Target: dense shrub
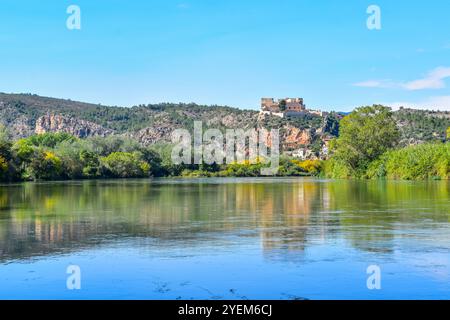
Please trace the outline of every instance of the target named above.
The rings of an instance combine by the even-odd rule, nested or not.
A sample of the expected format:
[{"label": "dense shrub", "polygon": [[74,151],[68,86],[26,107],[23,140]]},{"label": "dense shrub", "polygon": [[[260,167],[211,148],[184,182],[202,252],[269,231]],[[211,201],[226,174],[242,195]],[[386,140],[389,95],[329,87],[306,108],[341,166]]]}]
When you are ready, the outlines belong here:
[{"label": "dense shrub", "polygon": [[232,163],[225,166],[224,170],[222,170],[220,174],[221,176],[240,177],[255,177],[260,176],[261,168],[263,167],[263,163],[259,161],[254,161],[256,162],[246,160],[246,161]]},{"label": "dense shrub", "polygon": [[30,176],[35,179],[44,180],[53,180],[62,178],[62,162],[60,158],[56,156],[53,152],[49,151],[40,150],[36,150],[32,159],[28,167]]},{"label": "dense shrub", "polygon": [[133,153],[121,152],[114,152],[109,155],[100,159],[102,164],[106,171],[106,175],[113,177],[119,178],[134,177],[144,177],[149,175],[150,171],[150,165],[146,162],[141,159],[141,155],[137,152]]},{"label": "dense shrub", "polygon": [[367,171],[367,178],[385,177],[392,179],[404,179],[408,180],[417,179],[431,179],[435,178],[444,179],[449,179],[450,161],[450,143],[428,143],[390,151],[381,156],[379,160],[372,162]]},{"label": "dense shrub", "polygon": [[23,180],[43,180],[66,179],[102,178],[115,177],[121,178],[130,177],[147,177],[151,175],[163,175],[164,171],[162,161],[158,153],[153,150],[144,147],[135,141],[127,138],[113,136],[105,138],[97,137],[85,139],[78,139],[65,133],[47,133],[40,135],[35,135],[15,141],[12,145],[10,141],[4,139],[0,129],[0,181]]},{"label": "dense shrub", "polygon": [[293,160],[291,161],[303,170],[303,171],[312,175],[318,175],[322,170],[322,161],[318,160],[307,160],[301,161],[297,160]]},{"label": "dense shrub", "polygon": [[325,161],[322,167],[322,175],[323,175],[328,178],[343,179],[354,177],[356,176],[355,172],[344,162],[339,159],[333,158],[330,159],[326,161]]},{"label": "dense shrub", "polygon": [[2,156],[0,154],[0,181],[4,181],[8,179],[8,163],[6,159]]},{"label": "dense shrub", "polygon": [[25,139],[24,140],[29,144],[33,145],[33,146],[53,148],[58,144],[59,144],[65,141],[72,141],[70,142],[77,141],[75,137],[67,133],[62,132],[59,132],[55,133],[45,133],[31,136]]}]

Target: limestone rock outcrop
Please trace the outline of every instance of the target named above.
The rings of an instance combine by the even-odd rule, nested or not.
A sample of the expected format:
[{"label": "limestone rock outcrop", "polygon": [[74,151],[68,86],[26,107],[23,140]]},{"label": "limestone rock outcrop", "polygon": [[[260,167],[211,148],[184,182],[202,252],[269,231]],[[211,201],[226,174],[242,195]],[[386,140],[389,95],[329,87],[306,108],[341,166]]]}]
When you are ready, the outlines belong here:
[{"label": "limestone rock outcrop", "polygon": [[95,123],[84,120],[66,116],[58,115],[48,114],[37,119],[35,129],[35,134],[40,134],[48,132],[63,132],[68,133],[79,138],[84,138],[92,136],[106,136],[112,134],[112,130],[106,129],[99,125]]}]

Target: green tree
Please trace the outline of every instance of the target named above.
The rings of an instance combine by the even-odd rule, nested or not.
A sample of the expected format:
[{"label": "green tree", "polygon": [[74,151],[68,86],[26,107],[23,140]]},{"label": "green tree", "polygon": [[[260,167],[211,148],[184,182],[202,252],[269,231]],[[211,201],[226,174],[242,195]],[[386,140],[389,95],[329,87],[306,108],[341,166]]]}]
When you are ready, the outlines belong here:
[{"label": "green tree", "polygon": [[282,110],[282,112],[286,110],[286,104],[287,104],[286,100],[283,99],[279,101],[279,108],[281,112]]},{"label": "green tree", "polygon": [[49,133],[45,133],[31,136],[25,139],[31,144],[31,145],[43,147],[54,148],[56,145],[65,141],[69,141],[71,142],[76,141],[77,138],[67,133],[63,132],[57,132],[55,133],[51,132],[47,132]]},{"label": "green tree", "polygon": [[339,121],[336,115],[337,114],[333,112],[328,115],[325,118],[323,122],[323,132],[330,133],[331,135],[338,136],[339,132]]},{"label": "green tree", "polygon": [[155,169],[151,168],[153,169],[156,175],[161,176],[159,175],[177,176],[181,175],[184,169],[188,168],[189,169],[194,169],[194,165],[174,164],[171,158],[171,156],[173,145],[168,143],[159,143],[150,147],[150,151],[151,150],[157,154],[158,154],[161,160],[158,165]]},{"label": "green tree", "polygon": [[12,149],[11,151],[12,146],[11,142],[7,140],[0,139],[0,156],[2,156],[6,161],[10,161],[12,157]]},{"label": "green tree", "polygon": [[147,162],[143,161],[137,153],[119,152],[114,152],[106,157],[101,158],[101,161],[109,175],[113,177],[120,178],[124,178],[141,177],[148,176],[150,171],[150,166]]},{"label": "green tree", "polygon": [[23,163],[26,163],[30,161],[34,153],[34,147],[29,140],[25,139],[20,139],[14,143],[13,148],[14,151],[19,160]]},{"label": "green tree", "polygon": [[144,148],[140,150],[142,160],[149,164],[151,169],[151,172],[153,176],[162,176],[164,175],[164,171],[162,165],[162,159],[160,155],[154,150],[149,148]]},{"label": "green tree", "polygon": [[8,163],[6,159],[2,156],[0,154],[0,181],[6,181],[8,178]]},{"label": "green tree", "polygon": [[61,159],[52,152],[38,149],[36,150],[32,159],[29,166],[30,174],[31,177],[37,180],[52,180],[61,179],[63,170],[62,163]]},{"label": "green tree", "polygon": [[340,135],[333,145],[333,160],[339,162],[350,170],[352,174],[359,176],[364,173],[370,162],[375,160],[388,150],[392,148],[398,143],[399,137],[399,132],[394,119],[390,108],[379,105],[359,107],[349,115],[342,119],[340,125]]},{"label": "green tree", "polygon": [[10,140],[10,136],[8,131],[5,126],[0,124],[0,181],[8,181],[13,177],[14,173],[14,167],[11,163],[13,159],[12,148],[12,144]]},{"label": "green tree", "polygon": [[117,152],[132,152],[140,150],[142,147],[137,141],[130,139],[118,136],[109,136],[105,137],[95,136],[96,137],[91,137],[85,140],[85,143],[88,149],[103,157],[107,156],[112,153]]},{"label": "green tree", "polygon": [[82,175],[86,178],[92,178],[99,177],[101,174],[101,168],[99,159],[98,155],[93,152],[86,150],[82,150],[80,153],[80,159],[83,164]]},{"label": "green tree", "polygon": [[80,150],[78,144],[70,141],[64,141],[56,145],[56,146],[53,150],[56,156],[60,158],[62,162],[63,174],[65,178],[73,179],[77,179],[82,178],[83,163],[80,159]]}]

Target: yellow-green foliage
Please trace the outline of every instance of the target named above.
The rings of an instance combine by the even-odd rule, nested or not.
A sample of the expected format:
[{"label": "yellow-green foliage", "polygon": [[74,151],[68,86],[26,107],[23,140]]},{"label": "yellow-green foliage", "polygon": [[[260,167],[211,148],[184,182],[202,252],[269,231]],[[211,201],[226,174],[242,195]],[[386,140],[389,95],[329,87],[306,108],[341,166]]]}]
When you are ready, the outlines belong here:
[{"label": "yellow-green foliage", "polygon": [[144,176],[145,176],[149,175],[151,168],[150,164],[144,161],[141,161],[140,164],[140,168]]},{"label": "yellow-green foliage", "polygon": [[49,151],[41,150],[37,150],[29,165],[28,170],[28,174],[35,179],[50,180],[57,179],[61,178],[62,173],[62,162],[60,158],[56,156],[53,152]]},{"label": "yellow-green foliage", "polygon": [[304,171],[308,173],[313,175],[317,175],[321,170],[322,166],[322,161],[318,160],[306,160],[302,161],[298,160],[292,160],[292,162],[302,169]]},{"label": "yellow-green foliage", "polygon": [[258,161],[252,161],[246,160],[244,161],[231,163],[227,165],[226,166],[225,170],[224,170],[219,174],[222,176],[235,176],[239,177],[252,176],[258,176],[260,175],[260,171],[263,165],[262,162]]},{"label": "yellow-green foliage", "polygon": [[151,166],[146,162],[141,160],[139,153],[119,152],[113,152],[107,156],[100,159],[101,162],[104,166],[110,176],[119,178],[134,177],[141,177],[148,176]]},{"label": "yellow-green foliage", "polygon": [[0,175],[5,174],[8,169],[8,163],[6,159],[2,156],[0,154]]},{"label": "yellow-green foliage", "polygon": [[53,152],[47,151],[45,151],[44,154],[44,160],[52,163],[56,168],[60,168],[62,163],[60,158],[56,156]]},{"label": "yellow-green foliage", "polygon": [[367,171],[367,178],[385,177],[392,179],[405,179],[409,180],[416,179],[431,179],[435,178],[446,179],[450,179],[450,142],[446,143],[430,143],[407,147],[402,149],[389,151],[381,156],[379,160],[372,162]]},{"label": "yellow-green foliage", "polygon": [[26,139],[21,139],[17,141],[13,144],[13,149],[18,157],[21,161],[28,161],[32,157],[34,150],[34,149],[31,143]]}]

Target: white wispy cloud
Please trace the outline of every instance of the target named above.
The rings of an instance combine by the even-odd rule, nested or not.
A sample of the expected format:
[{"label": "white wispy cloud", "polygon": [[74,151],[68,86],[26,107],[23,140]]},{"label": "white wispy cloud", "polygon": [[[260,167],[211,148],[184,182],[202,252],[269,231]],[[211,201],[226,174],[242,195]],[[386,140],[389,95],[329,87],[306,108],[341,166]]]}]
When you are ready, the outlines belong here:
[{"label": "white wispy cloud", "polygon": [[441,89],[446,87],[445,79],[450,78],[450,67],[439,67],[430,71],[425,77],[407,82],[396,82],[389,80],[369,80],[361,82],[355,83],[352,85],[357,87],[378,88],[400,88],[406,90],[412,91],[430,89]]},{"label": "white wispy cloud", "polygon": [[415,80],[404,84],[403,87],[408,90],[413,90],[434,89],[438,89],[445,88],[445,84],[444,80],[450,77],[450,67],[439,67],[429,72],[427,76],[421,79]]},{"label": "white wispy cloud", "polygon": [[391,83],[391,81],[387,80],[369,80],[361,82],[355,83],[354,82],[353,86],[371,88],[388,88]]},{"label": "white wispy cloud", "polygon": [[443,111],[450,111],[450,96],[433,96],[422,101],[412,102],[405,101],[403,102],[393,102],[381,103],[384,105],[389,106],[395,110],[399,109],[401,107],[416,109],[438,110]]}]

